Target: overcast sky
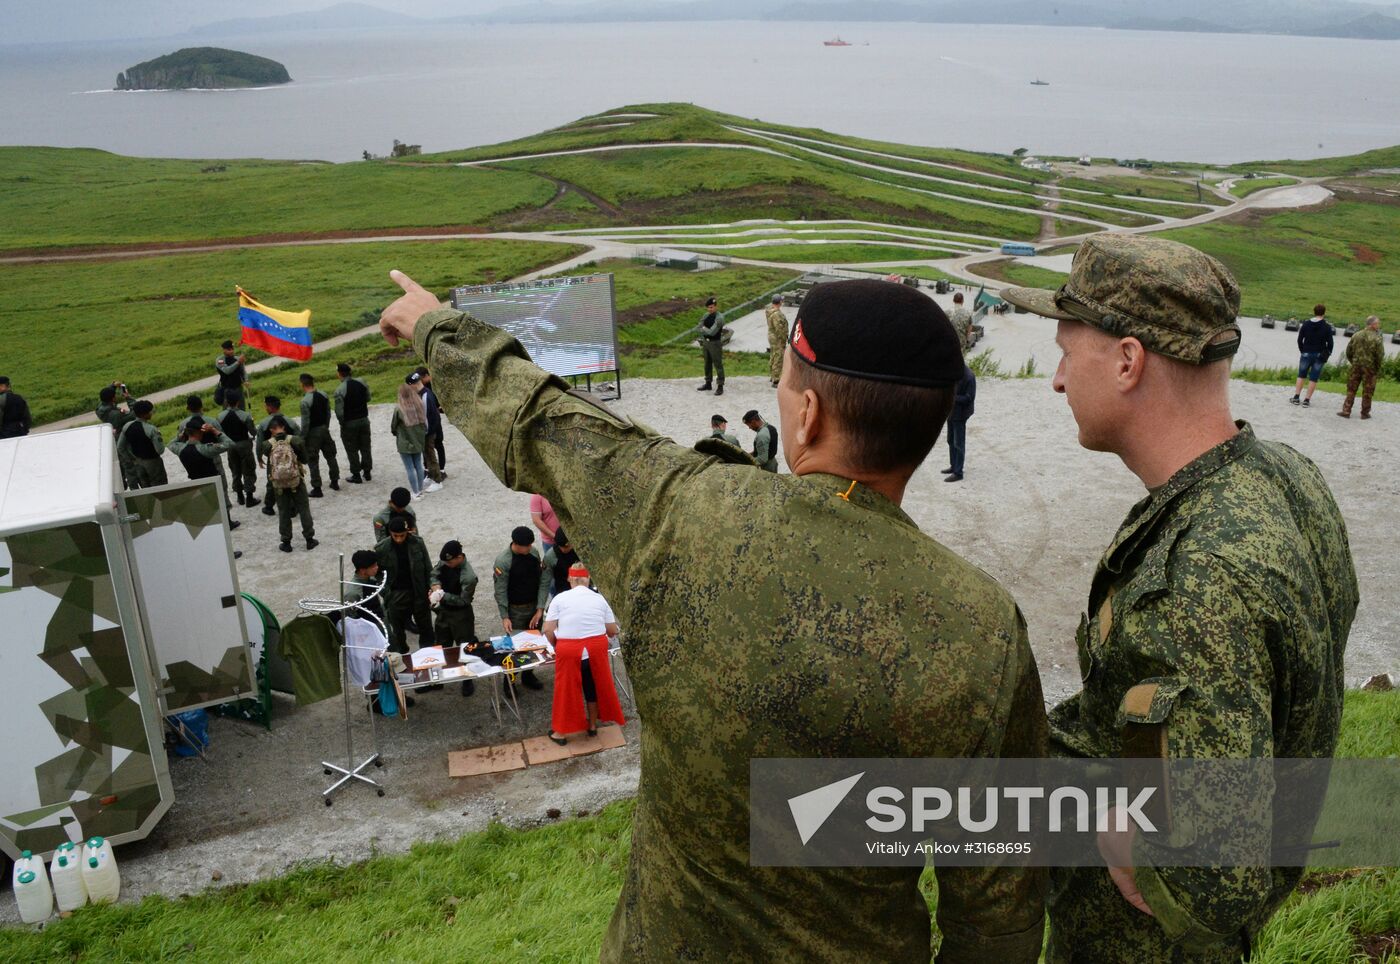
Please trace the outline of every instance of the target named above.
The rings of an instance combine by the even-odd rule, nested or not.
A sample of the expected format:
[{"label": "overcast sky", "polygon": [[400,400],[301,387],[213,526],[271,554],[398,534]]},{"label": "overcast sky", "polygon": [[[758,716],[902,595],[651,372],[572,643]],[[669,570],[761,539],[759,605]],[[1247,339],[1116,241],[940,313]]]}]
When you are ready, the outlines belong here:
[{"label": "overcast sky", "polygon": [[[332,6],[334,0],[139,0],[0,0],[0,44],[16,43],[80,41],[126,38],[162,37],[181,32],[200,25],[228,19],[277,15]],[[367,0],[369,5],[425,18],[478,13],[529,2],[534,0]],[[556,3],[583,3],[591,0],[550,0]],[[1367,3],[1392,3],[1396,0],[1358,0]],[[659,4],[669,0],[653,0]]]}]

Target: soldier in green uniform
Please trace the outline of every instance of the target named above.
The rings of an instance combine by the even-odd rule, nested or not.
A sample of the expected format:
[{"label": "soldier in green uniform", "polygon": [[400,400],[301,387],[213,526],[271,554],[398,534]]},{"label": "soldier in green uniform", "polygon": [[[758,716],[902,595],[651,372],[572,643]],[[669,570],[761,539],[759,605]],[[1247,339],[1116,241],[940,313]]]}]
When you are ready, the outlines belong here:
[{"label": "soldier in green uniform", "polygon": [[[116,440],[120,438],[121,429],[135,418],[127,409],[122,407],[117,397],[120,389],[123,401],[130,402],[130,396],[120,382],[116,382],[102,388],[99,393],[99,405],[94,412],[98,420],[110,424]],[[128,490],[137,487],[133,458],[129,450],[124,451],[118,446],[118,459],[124,485]]]},{"label": "soldier in green uniform", "polygon": [[[441,549],[438,563],[434,566],[430,579],[430,603],[436,615],[434,631],[436,642],[443,645],[457,645],[477,642],[473,604],[473,598],[478,585],[478,578],[465,556],[461,543],[450,539]],[[474,690],[473,680],[463,680],[461,691],[463,696],[470,696]]]},{"label": "soldier in green uniform", "polygon": [[778,436],[776,428],[762,419],[757,410],[750,410],[743,415],[743,422],[755,435],[752,456],[759,468],[774,473],[778,472]]},{"label": "soldier in green uniform", "polygon": [[397,487],[391,490],[387,504],[375,514],[372,520],[375,545],[389,535],[388,525],[394,518],[404,518],[411,534],[418,535],[416,520],[416,513],[411,506],[411,494],[406,487]]},{"label": "soldier in green uniform", "polygon": [[[298,516],[307,551],[313,550],[319,543],[314,537],[314,525],[308,493],[304,480],[305,451],[303,439],[291,433],[288,420],[280,414],[270,417],[267,427],[267,438],[259,443],[258,452],[259,460],[268,466],[268,487],[274,498],[279,521],[280,551],[289,553],[293,551],[291,543],[293,515]],[[288,445],[296,460],[295,467],[286,467],[287,477],[283,478],[274,449],[281,445]]]},{"label": "soldier in green uniform", "polygon": [[703,440],[718,439],[738,449],[741,447],[737,437],[727,431],[727,420],[723,415],[713,414],[711,421],[711,434]]},{"label": "soldier in green uniform", "polygon": [[1358,388],[1362,391],[1361,419],[1371,419],[1372,397],[1374,393],[1377,376],[1384,362],[1385,355],[1383,338],[1380,332],[1380,320],[1376,315],[1368,316],[1365,328],[1353,335],[1345,351],[1345,357],[1350,365],[1346,395],[1342,409],[1338,414],[1342,417],[1350,418]]},{"label": "soldier in green uniform", "polygon": [[248,381],[245,364],[245,356],[241,354],[234,356],[234,343],[230,340],[225,340],[222,344],[222,355],[216,358],[215,364],[218,380],[214,395],[214,401],[216,405],[226,404],[226,395],[230,390],[244,393]]},{"label": "soldier in green uniform", "polygon": [[[538,630],[541,626],[545,607],[548,603],[551,581],[538,551],[533,545],[535,538],[533,530],[521,525],[512,531],[511,542],[496,558],[493,565],[493,591],[504,632],[508,635],[525,629]],[[543,689],[533,671],[520,673],[522,683],[529,689]]]},{"label": "soldier in green uniform", "polygon": [[[706,314],[692,332],[698,335],[701,346],[704,365],[704,383],[697,390],[710,391],[713,383],[715,396],[723,395],[725,376],[723,357],[723,349],[725,325],[724,320],[720,315],[716,298],[712,297],[706,300]],[[711,379],[717,374],[717,382]]]},{"label": "soldier in green uniform", "polygon": [[[240,527],[240,522],[232,520],[227,481],[224,471],[221,456],[231,448],[233,443],[223,435],[217,424],[203,417],[197,409],[183,425],[177,437],[169,446],[170,451],[178,458],[190,479],[218,478],[223,492],[225,508],[229,518],[229,529]],[[191,396],[191,402],[199,401],[198,396]]]},{"label": "soldier in green uniform", "polygon": [[309,495],[313,498],[322,498],[320,460],[323,455],[327,463],[331,490],[339,490],[339,467],[336,458],[336,448],[330,434],[330,423],[331,405],[326,395],[315,387],[315,378],[304,372],[299,379],[303,393],[300,407],[301,415],[302,436],[306,450],[312,485]]},{"label": "soldier in green uniform", "polygon": [[168,484],[168,480],[161,454],[166,448],[159,429],[151,422],[153,404],[145,399],[134,402],[130,408],[135,418],[123,427],[117,439],[117,451],[120,458],[124,453],[131,462],[133,475],[128,481],[132,488],[146,488]]},{"label": "soldier in green uniform", "polygon": [[334,409],[349,465],[348,482],[358,484],[372,479],[372,436],[368,408],[371,397],[370,388],[362,381],[353,377],[351,366],[344,362],[337,364],[337,376],[341,380],[334,393]]},{"label": "soldier in green uniform", "polygon": [[[795,868],[751,866],[749,851],[749,760],[764,757],[1036,757],[1044,754],[1045,722],[1039,680],[1020,613],[1011,597],[989,576],[920,532],[899,506],[908,479],[935,442],[963,364],[955,334],[933,301],[901,285],[871,281],[823,283],[804,302],[787,349],[778,400],[787,476],[758,470],[746,454],[716,440],[684,448],[586,398],[534,365],[516,339],[461,312],[439,309],[437,298],[395,271],[406,294],[382,313],[381,325],[392,344],[407,339],[434,372],[444,404],[487,465],[508,487],[547,495],[628,632],[623,651],[641,720],[641,768],[628,870],[600,957],[611,961],[797,960],[928,961],[932,930],[917,868]],[[1036,962],[1042,943],[1044,873],[1038,869],[938,867],[941,962]],[[793,567],[792,540],[798,537],[809,564]]]},{"label": "soldier in green uniform", "polygon": [[[262,442],[266,441],[269,436],[268,429],[274,417],[282,417],[287,427],[287,434],[295,436],[300,434],[300,427],[297,419],[282,415],[280,397],[273,395],[267,395],[264,400],[266,416],[257,425],[256,440],[260,451]],[[270,484],[267,484],[262,513],[270,516],[275,514],[275,495]],[[260,454],[257,462],[260,468],[266,466]]]},{"label": "soldier in green uniform", "polygon": [[410,619],[418,626],[419,646],[433,645],[434,639],[428,596],[432,564],[422,539],[409,531],[406,520],[395,517],[388,526],[389,535],[377,544],[375,550],[381,568],[387,575],[388,583],[383,597],[390,636],[389,648],[401,653],[407,653],[406,631]]},{"label": "soldier in green uniform", "polygon": [[[1342,708],[1344,648],[1359,596],[1344,520],[1315,464],[1284,444],[1257,439],[1249,424],[1232,420],[1229,405],[1229,361],[1240,345],[1238,286],[1222,263],[1182,244],[1150,237],[1103,233],[1082,243],[1067,281],[1059,290],[1012,289],[1003,298],[1058,321],[1057,341],[1064,354],[1051,384],[1068,399],[1083,447],[1117,455],[1149,491],[1131,510],[1096,568],[1077,641],[1084,689],[1051,712],[1052,747],[1059,755],[1093,758],[1151,755],[1172,759],[1326,758],[1335,750]],[[1107,866],[1052,870],[1049,961],[1238,961],[1302,876],[1300,867],[1174,867],[1168,851],[1142,837],[1116,833],[1099,835]],[[1223,824],[1212,814],[1192,824],[1199,840],[1260,830]]]},{"label": "soldier in green uniform", "polygon": [[218,423],[225,437],[233,443],[227,454],[232,485],[239,505],[253,506],[257,504],[255,495],[258,458],[254,448],[259,434],[251,416],[243,407],[244,400],[241,390],[230,388],[224,392],[224,409],[220,414]]},{"label": "soldier in green uniform", "polygon": [[789,332],[788,322],[782,310],[783,294],[775,294],[765,312],[767,325],[769,348],[770,376],[772,386],[777,387],[781,376],[784,354]]}]

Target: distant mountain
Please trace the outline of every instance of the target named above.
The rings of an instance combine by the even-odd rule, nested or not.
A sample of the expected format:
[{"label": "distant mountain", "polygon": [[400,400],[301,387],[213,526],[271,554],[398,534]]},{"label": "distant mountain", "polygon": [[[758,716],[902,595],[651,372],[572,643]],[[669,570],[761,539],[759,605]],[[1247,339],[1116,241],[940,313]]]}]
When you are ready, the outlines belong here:
[{"label": "distant mountain", "polygon": [[688,0],[684,2],[646,2],[642,0],[609,0],[580,4],[562,4],[545,1],[502,7],[488,13],[451,18],[453,22],[561,23],[747,20],[797,22],[903,22],[1069,26],[1196,32],[1248,32],[1387,39],[1394,37],[1392,21],[1400,25],[1400,3],[1381,6],[1349,0],[1173,0],[1170,18],[1163,18],[1160,0],[1072,0],[1068,3],[1042,0]]},{"label": "distant mountain", "polygon": [[422,19],[357,2],[344,2],[319,10],[264,17],[239,18],[215,22],[193,28],[186,33],[201,35],[253,34],[328,29],[372,29],[425,23]]},{"label": "distant mountain", "polygon": [[1400,39],[1400,19],[1378,13],[1374,13],[1346,23],[1317,29],[1315,35],[1320,36],[1359,39],[1383,39],[1387,40]]},{"label": "distant mountain", "polygon": [[212,47],[199,47],[183,49],[133,66],[118,75],[115,90],[229,89],[289,83],[292,79],[283,65],[270,59],[238,51]]},{"label": "distant mountain", "polygon": [[1115,29],[1191,33],[1241,33],[1240,28],[1229,27],[1196,18],[1180,18],[1169,20],[1164,20],[1149,18],[1136,18],[1112,24]]}]

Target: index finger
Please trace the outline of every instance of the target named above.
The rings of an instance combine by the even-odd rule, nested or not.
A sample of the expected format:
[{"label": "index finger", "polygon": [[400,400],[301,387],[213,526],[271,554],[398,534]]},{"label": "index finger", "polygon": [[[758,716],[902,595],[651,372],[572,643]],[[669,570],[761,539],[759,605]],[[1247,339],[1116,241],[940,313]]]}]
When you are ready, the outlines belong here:
[{"label": "index finger", "polygon": [[407,293],[417,292],[426,290],[419,284],[404,273],[396,269],[390,270],[390,278],[397,284]]}]

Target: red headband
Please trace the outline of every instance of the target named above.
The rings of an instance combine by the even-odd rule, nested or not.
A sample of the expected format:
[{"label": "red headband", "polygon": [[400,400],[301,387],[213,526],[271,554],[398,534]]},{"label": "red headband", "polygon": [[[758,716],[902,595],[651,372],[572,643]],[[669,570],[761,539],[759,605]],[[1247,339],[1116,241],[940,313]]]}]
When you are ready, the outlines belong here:
[{"label": "red headband", "polygon": [[587,568],[581,564],[577,563],[571,565],[568,571],[568,576],[571,578],[581,577],[585,578],[589,577],[589,572]]}]

